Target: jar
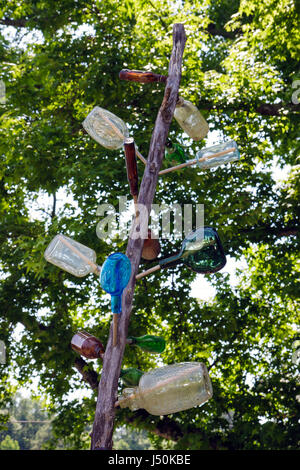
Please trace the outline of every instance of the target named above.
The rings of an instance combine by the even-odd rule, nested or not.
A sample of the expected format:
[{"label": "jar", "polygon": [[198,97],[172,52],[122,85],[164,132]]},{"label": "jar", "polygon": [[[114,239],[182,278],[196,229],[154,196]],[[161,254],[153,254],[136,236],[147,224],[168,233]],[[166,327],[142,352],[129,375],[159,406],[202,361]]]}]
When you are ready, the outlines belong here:
[{"label": "jar", "polygon": [[116,404],[123,408],[128,407],[133,411],[142,408],[152,415],[166,415],[189,409],[196,406],[202,405],[212,397],[213,392],[211,383],[206,366],[202,363],[192,362],[183,362],[154,369],[143,374],[137,387],[123,389],[123,395]]}]

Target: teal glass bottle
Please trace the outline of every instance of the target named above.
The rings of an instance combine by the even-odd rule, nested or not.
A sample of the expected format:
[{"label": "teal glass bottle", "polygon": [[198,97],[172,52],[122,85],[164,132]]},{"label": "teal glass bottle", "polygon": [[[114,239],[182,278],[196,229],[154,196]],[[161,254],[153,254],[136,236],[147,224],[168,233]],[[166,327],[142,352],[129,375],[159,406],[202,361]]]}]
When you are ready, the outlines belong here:
[{"label": "teal glass bottle", "polygon": [[154,353],[161,353],[165,350],[166,344],[165,340],[161,337],[156,336],[152,335],[145,335],[143,336],[137,337],[129,336],[127,339],[128,343],[131,344],[138,346],[138,347],[147,352]]},{"label": "teal glass bottle", "polygon": [[207,274],[213,273],[218,271],[224,267],[226,263],[226,259],[220,239],[216,230],[211,227],[203,227],[195,230],[190,233],[183,242],[180,252],[177,254],[161,260],[159,262],[161,269],[177,265],[180,261],[193,271],[198,273]]},{"label": "teal glass bottle", "polygon": [[113,346],[116,346],[117,342],[118,315],[121,314],[122,308],[122,293],[130,280],[131,272],[131,263],[128,257],[122,253],[113,253],[106,259],[102,267],[100,277],[100,282],[101,286],[107,293],[111,294],[111,308],[113,315]]},{"label": "teal glass bottle", "polygon": [[107,293],[111,294],[111,303],[112,313],[117,314],[121,314],[121,301],[122,293],[124,289],[127,285],[129,281],[131,273],[131,265],[130,261],[126,255],[122,253],[113,253],[106,259],[102,267],[100,278],[100,282],[101,286]]}]

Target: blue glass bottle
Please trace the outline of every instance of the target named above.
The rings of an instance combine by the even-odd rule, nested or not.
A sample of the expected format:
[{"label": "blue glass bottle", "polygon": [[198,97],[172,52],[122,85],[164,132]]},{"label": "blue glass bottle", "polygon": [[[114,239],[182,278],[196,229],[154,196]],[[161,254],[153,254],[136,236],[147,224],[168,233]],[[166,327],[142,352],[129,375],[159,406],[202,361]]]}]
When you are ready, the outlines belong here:
[{"label": "blue glass bottle", "polygon": [[111,308],[114,320],[114,326],[113,345],[116,346],[117,317],[117,315],[121,313],[122,309],[122,293],[129,281],[131,274],[131,264],[129,258],[125,254],[119,253],[113,253],[107,258],[103,264],[100,277],[100,282],[101,286],[107,293],[111,294]]}]

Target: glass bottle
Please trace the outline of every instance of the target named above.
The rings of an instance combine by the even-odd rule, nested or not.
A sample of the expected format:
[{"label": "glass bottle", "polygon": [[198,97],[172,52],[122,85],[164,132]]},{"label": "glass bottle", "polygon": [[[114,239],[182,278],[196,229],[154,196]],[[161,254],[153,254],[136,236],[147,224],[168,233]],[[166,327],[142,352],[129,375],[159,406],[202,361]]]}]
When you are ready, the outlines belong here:
[{"label": "glass bottle", "polygon": [[72,337],[71,344],[72,349],[79,353],[81,355],[89,359],[103,358],[105,351],[104,347],[100,340],[94,336],[84,331],[79,331]]},{"label": "glass bottle", "polygon": [[[71,341],[71,345],[72,349],[81,355],[89,359],[103,359],[105,352],[104,346],[99,339],[92,335],[82,330],[76,333],[73,337]],[[135,368],[129,368],[127,369],[121,369],[120,373],[120,377],[126,386],[137,386],[141,377],[144,373]]]},{"label": "glass bottle", "polygon": [[44,252],[44,256],[47,261],[64,270],[78,277],[83,277],[92,272],[99,273],[101,268],[96,265],[96,255],[95,251],[84,245],[62,234],[57,234],[50,243]]},{"label": "glass bottle", "polygon": [[127,127],[123,120],[112,113],[100,107],[96,106],[89,114],[83,122],[82,124],[84,128],[92,138],[104,147],[108,149],[114,150],[122,147],[124,141],[129,135]]},{"label": "glass bottle", "polygon": [[133,70],[124,69],[120,71],[119,76],[120,79],[125,80],[143,83],[157,82],[161,82],[165,83],[167,79],[167,77],[163,75],[156,74],[150,71],[147,71]]},{"label": "glass bottle", "polygon": [[107,293],[111,294],[111,305],[112,313],[118,314],[121,313],[121,299],[122,293],[129,281],[131,274],[131,263],[129,259],[126,255],[122,253],[117,252],[108,256],[102,266],[100,278],[100,282],[101,286]]},{"label": "glass bottle", "polygon": [[146,335],[138,337],[130,336],[129,336],[126,341],[130,344],[136,345],[137,346],[143,350],[147,352],[154,353],[161,353],[164,351],[166,344],[165,340],[161,337],[156,336],[152,335]]},{"label": "glass bottle", "polygon": [[159,264],[151,268],[136,275],[136,280],[153,273],[158,270],[175,266],[181,263],[185,264],[188,268],[197,273],[206,274],[215,273],[224,267],[226,263],[226,257],[219,237],[216,230],[211,227],[200,227],[189,234],[183,242],[181,248],[180,252],[169,257],[158,260]]},{"label": "glass bottle", "polygon": [[171,140],[167,140],[165,147],[165,159],[171,162],[184,163],[187,159],[183,147],[176,143],[172,143],[172,141]]},{"label": "glass bottle", "polygon": [[137,203],[138,189],[138,174],[137,167],[136,150],[135,146],[134,139],[129,137],[124,140],[124,147],[126,166],[127,173],[127,177],[129,184],[130,190],[130,194],[134,197],[135,204]]},{"label": "glass bottle", "polygon": [[148,229],[148,237],[144,241],[142,252],[141,257],[142,255],[142,258],[150,261],[156,259],[159,254],[161,250],[161,247],[158,239],[154,238],[152,238],[152,233],[150,229]]},{"label": "glass bottle", "polygon": [[226,263],[226,259],[220,239],[215,229],[211,227],[203,227],[191,232],[183,241],[180,252],[177,254],[161,260],[159,262],[161,268],[167,268],[182,262],[189,268],[195,272],[205,274],[213,273],[218,271],[223,268]]},{"label": "glass bottle", "polygon": [[236,143],[233,139],[224,143],[219,144],[209,147],[201,149],[196,155],[197,161],[198,166],[203,170],[219,166],[226,163],[236,161],[240,159],[240,154]]},{"label": "glass bottle", "polygon": [[143,374],[139,382],[138,387],[130,388],[125,388],[122,395],[116,404],[123,408],[128,407],[133,411],[142,408],[152,415],[166,415],[189,409],[196,406],[202,405],[212,397],[213,392],[211,383],[206,366],[202,363],[192,362],[184,362],[155,369]]},{"label": "glass bottle", "polygon": [[139,369],[133,368],[129,368],[127,369],[121,369],[120,376],[121,380],[123,381],[125,385],[130,386],[137,386],[143,374]]},{"label": "glass bottle", "polygon": [[117,342],[118,316],[122,311],[122,293],[129,281],[131,276],[131,263],[128,257],[122,253],[112,253],[104,262],[101,270],[100,281],[101,286],[107,293],[111,294],[111,310],[113,314],[113,346],[116,346]]},{"label": "glass bottle", "polygon": [[174,113],[174,117],[180,126],[194,141],[198,141],[204,138],[208,133],[209,127],[206,121],[197,108],[191,102],[179,97],[178,101],[176,105]]}]

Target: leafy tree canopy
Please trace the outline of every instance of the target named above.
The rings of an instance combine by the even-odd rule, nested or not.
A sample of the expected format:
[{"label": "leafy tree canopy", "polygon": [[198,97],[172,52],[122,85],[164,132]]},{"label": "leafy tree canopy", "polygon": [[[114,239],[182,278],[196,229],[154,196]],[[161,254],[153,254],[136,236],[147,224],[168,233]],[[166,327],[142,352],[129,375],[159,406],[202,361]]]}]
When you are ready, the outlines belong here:
[{"label": "leafy tree canopy", "polygon": [[[146,371],[160,363],[168,364],[185,361],[203,361],[208,366],[214,389],[214,397],[201,408],[192,409],[163,418],[150,416],[142,410],[133,413],[128,410],[118,411],[116,424],[149,431],[155,446],[182,449],[295,449],[299,443],[299,373],[292,359],[292,344],[299,324],[296,262],[299,256],[299,224],[297,208],[299,193],[299,94],[295,86],[299,80],[299,14],[294,0],[189,1],[145,0],[97,0],[17,1],[0,0],[0,78],[5,84],[5,102],[0,104],[0,178],[1,340],[6,344],[6,363],[1,365],[0,404],[5,408],[17,385],[31,386],[59,416],[53,423],[55,435],[71,448],[83,448],[89,438],[87,428],[93,421],[96,397],[75,367],[76,354],[70,349],[71,336],[82,327],[106,342],[111,319],[109,301],[93,276],[78,279],[47,263],[43,257],[44,250],[55,235],[61,232],[94,249],[100,266],[112,251],[125,251],[126,241],[117,236],[108,243],[96,236],[98,204],[107,203],[118,209],[118,197],[129,195],[123,151],[106,151],[83,131],[82,122],[95,105],[110,110],[126,122],[142,154],[146,156],[155,120],[163,95],[161,84],[139,84],[118,80],[122,68],[149,70],[166,75],[172,43],[172,24],[184,22],[188,40],[185,48],[180,95],[196,104],[208,121],[211,132],[203,142],[191,142],[173,119],[169,137],[185,146],[192,159],[199,147],[234,138],[241,152],[240,162],[201,173],[193,168],[170,173],[160,179],[155,198],[156,204],[205,204],[205,224],[215,226],[221,238],[228,258],[244,263],[233,286],[227,266],[220,272],[206,277],[217,293],[209,302],[202,299],[204,277],[198,275],[199,293],[196,298],[189,294],[197,275],[182,267],[148,277],[137,284],[129,333],[137,337],[147,333],[165,336],[168,346],[159,358],[132,347],[126,347],[123,365]],[[161,239],[162,254],[167,255],[180,249],[181,239]],[[88,370],[101,374],[101,361],[88,364]],[[143,175],[143,164],[138,161],[139,175]],[[141,269],[149,266],[142,260]]]}]

